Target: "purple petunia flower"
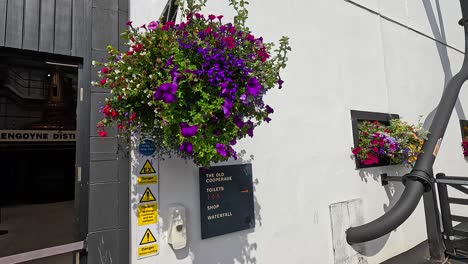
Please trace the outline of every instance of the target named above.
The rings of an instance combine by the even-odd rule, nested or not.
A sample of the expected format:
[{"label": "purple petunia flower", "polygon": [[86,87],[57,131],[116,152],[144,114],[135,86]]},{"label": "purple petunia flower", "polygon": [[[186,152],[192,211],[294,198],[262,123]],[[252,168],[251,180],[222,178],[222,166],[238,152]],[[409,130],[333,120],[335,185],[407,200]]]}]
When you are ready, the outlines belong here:
[{"label": "purple petunia flower", "polygon": [[153,98],[154,96],[154,100],[158,101],[162,100],[164,93],[158,89],[155,91]]},{"label": "purple petunia flower", "polygon": [[169,66],[173,64],[173,57],[171,57],[167,60],[166,65],[167,66]]},{"label": "purple petunia flower", "polygon": [[178,88],[176,83],[165,83],[156,88],[156,90],[154,94],[154,99],[157,101],[162,100],[167,104],[175,102],[177,100],[177,96],[175,94]]},{"label": "purple petunia flower", "polygon": [[230,143],[230,144],[234,146],[234,144],[235,146],[237,142],[235,138],[231,140]]},{"label": "purple petunia flower", "polygon": [[233,106],[233,104],[229,99],[225,99],[225,100],[222,106],[222,109],[224,113],[224,117],[227,118],[231,115],[231,110]]},{"label": "purple petunia flower", "polygon": [[242,119],[238,116],[235,116],[233,119],[233,123],[240,129],[242,129],[243,128],[245,124]]},{"label": "purple petunia flower", "polygon": [[259,94],[261,87],[260,83],[259,83],[257,78],[253,77],[255,78],[248,79],[250,80],[247,83],[246,89],[246,93],[251,95],[256,96]]},{"label": "purple petunia flower", "polygon": [[265,108],[268,114],[270,114],[274,113],[274,109],[272,108],[268,105],[266,105]]},{"label": "purple petunia flower", "polygon": [[176,95],[171,93],[166,93],[164,94],[163,95],[163,99],[162,97],[163,102],[167,103],[168,104],[175,102],[177,99]]},{"label": "purple petunia flower", "polygon": [[237,92],[237,87],[232,88],[230,91],[229,91],[231,95],[233,95],[235,99],[235,96]]},{"label": "purple petunia flower", "polygon": [[170,72],[170,75],[173,81],[173,83],[178,83],[180,78],[182,77],[182,74],[178,71],[178,67],[176,66],[172,68]]},{"label": "purple petunia flower", "polygon": [[230,146],[226,147],[228,148],[228,151],[231,157],[232,156],[236,161],[237,159],[237,154],[235,150]]},{"label": "purple petunia flower", "polygon": [[186,137],[190,137],[195,136],[198,132],[198,127],[197,125],[193,125],[193,126],[188,125],[188,123],[184,122],[179,124],[181,131],[182,136]]},{"label": "purple petunia flower", "polygon": [[222,82],[224,83],[220,83],[219,86],[222,88],[221,95],[225,95],[227,94],[229,90],[227,89],[228,83],[226,82]]},{"label": "purple petunia flower", "polygon": [[247,132],[250,137],[254,137],[253,136],[254,125],[253,122],[249,120],[250,121],[246,122],[246,124],[248,127]]},{"label": "purple petunia flower", "polygon": [[247,98],[246,94],[242,94],[240,97],[240,101],[241,100],[243,104],[247,104]]},{"label": "purple petunia flower", "polygon": [[148,29],[151,30],[155,30],[157,29],[159,25],[158,22],[154,21],[151,21],[148,25]]},{"label": "purple petunia flower", "polygon": [[271,121],[271,118],[267,117],[265,117],[264,120],[265,121],[268,123]]},{"label": "purple petunia flower", "polygon": [[176,92],[178,88],[177,84],[171,83],[165,83],[160,86],[161,91],[165,92],[166,93],[174,93]]},{"label": "purple petunia flower", "polygon": [[216,149],[219,154],[224,157],[226,157],[227,156],[226,147],[225,145],[218,143],[216,145]]},{"label": "purple petunia flower", "polygon": [[280,80],[279,78],[277,82],[279,86],[279,89],[283,88],[282,87],[282,85],[284,82],[280,77]]},{"label": "purple petunia flower", "polygon": [[192,143],[188,142],[183,142],[180,147],[180,151],[185,152],[189,154],[193,154],[193,147]]}]

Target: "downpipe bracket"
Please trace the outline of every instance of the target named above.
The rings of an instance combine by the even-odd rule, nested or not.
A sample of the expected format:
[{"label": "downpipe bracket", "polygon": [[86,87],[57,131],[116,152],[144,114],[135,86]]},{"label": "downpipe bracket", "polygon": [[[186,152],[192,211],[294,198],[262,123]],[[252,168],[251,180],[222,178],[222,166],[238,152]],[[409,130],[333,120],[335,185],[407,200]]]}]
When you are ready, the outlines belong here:
[{"label": "downpipe bracket", "polygon": [[418,181],[422,183],[424,187],[424,192],[430,192],[435,182],[435,179],[431,174],[421,170],[414,169],[413,171],[402,176],[402,182],[406,187],[406,185],[409,180],[414,181]]}]

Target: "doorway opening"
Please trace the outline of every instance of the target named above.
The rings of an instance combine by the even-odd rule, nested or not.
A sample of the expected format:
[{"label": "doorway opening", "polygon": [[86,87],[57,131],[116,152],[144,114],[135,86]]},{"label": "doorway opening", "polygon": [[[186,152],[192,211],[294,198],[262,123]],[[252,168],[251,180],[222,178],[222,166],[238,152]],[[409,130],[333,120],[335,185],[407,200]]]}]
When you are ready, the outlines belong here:
[{"label": "doorway opening", "polygon": [[[76,132],[78,76],[78,66],[74,65],[49,61],[37,56],[27,57],[12,53],[0,52],[0,166],[2,170],[0,178],[0,259],[6,257],[72,243],[76,241],[77,225],[76,220],[75,199],[79,194],[75,192]],[[73,264],[74,252],[41,259],[33,260],[26,263],[35,264],[43,263],[54,264]]]}]

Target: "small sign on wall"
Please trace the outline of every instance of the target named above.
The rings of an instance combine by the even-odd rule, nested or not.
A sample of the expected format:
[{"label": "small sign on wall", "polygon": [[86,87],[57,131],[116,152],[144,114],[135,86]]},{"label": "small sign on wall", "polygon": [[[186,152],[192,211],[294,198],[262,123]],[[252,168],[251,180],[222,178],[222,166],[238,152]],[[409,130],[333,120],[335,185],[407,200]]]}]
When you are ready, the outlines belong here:
[{"label": "small sign on wall", "polygon": [[254,202],[253,195],[252,168],[252,164],[242,164],[240,165],[216,166],[208,169],[200,168],[199,173],[201,224],[202,239],[208,238],[247,229],[254,228],[255,224]]}]

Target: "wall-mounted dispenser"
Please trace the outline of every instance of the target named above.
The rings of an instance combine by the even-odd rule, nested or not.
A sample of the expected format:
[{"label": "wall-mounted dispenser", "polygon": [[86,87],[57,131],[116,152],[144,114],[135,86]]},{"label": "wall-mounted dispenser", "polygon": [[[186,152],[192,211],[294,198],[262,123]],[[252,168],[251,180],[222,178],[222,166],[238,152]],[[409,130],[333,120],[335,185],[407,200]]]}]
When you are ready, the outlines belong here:
[{"label": "wall-mounted dispenser", "polygon": [[186,212],[185,208],[181,205],[174,205],[169,207],[168,218],[169,229],[168,230],[168,243],[171,244],[174,250],[179,250],[185,248],[187,244],[186,216]]}]

